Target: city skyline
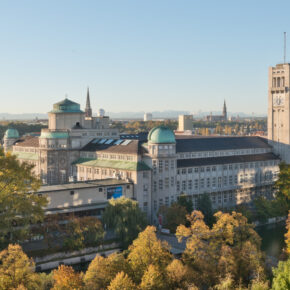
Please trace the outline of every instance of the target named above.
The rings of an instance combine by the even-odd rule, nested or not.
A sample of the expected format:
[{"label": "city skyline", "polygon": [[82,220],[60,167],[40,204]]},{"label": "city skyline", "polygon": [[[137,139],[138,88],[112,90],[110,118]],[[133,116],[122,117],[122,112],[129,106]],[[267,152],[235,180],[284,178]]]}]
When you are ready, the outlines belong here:
[{"label": "city skyline", "polygon": [[[103,107],[107,112],[183,110],[192,112],[201,111],[220,111],[222,101],[226,99],[230,111],[260,114],[267,114],[267,89],[268,67],[283,60],[283,33],[290,24],[286,14],[290,4],[285,1],[280,1],[275,5],[269,1],[262,1],[235,3],[207,1],[199,4],[184,0],[182,5],[174,1],[151,1],[141,2],[127,1],[106,3],[98,1],[87,1],[80,3],[76,1],[69,1],[42,3],[31,1],[24,3],[18,0],[17,5],[0,1],[1,9],[0,28],[3,44],[0,48],[1,73],[0,100],[5,102],[0,111],[10,113],[46,113],[51,104],[68,97],[84,106],[87,87],[90,87],[93,112]],[[272,15],[279,11],[281,16],[273,21]]]}]

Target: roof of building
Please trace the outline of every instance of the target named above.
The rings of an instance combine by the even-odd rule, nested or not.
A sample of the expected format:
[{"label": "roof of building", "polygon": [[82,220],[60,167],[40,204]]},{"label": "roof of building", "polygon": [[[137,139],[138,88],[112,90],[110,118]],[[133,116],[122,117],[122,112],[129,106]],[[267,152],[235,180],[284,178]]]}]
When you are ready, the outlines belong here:
[{"label": "roof of building", "polygon": [[94,139],[82,148],[81,151],[88,151],[92,152],[101,151],[105,153],[109,153],[130,154],[134,154],[138,155],[142,153],[143,151],[142,144],[143,143],[138,140],[130,140],[120,139],[116,140],[112,139]]},{"label": "roof of building", "polygon": [[74,102],[66,98],[66,99],[63,100],[53,105],[53,110],[49,113],[82,113],[84,112],[80,110],[80,104]]},{"label": "roof of building", "polygon": [[130,184],[132,183],[124,180],[110,179],[102,179],[100,180],[91,180],[76,182],[64,184],[56,185],[44,185],[39,188],[38,192],[41,193],[54,191],[73,190],[86,188],[90,188],[106,186],[114,186],[119,185]]},{"label": "roof of building", "polygon": [[151,129],[148,135],[148,142],[154,143],[157,144],[171,143],[175,143],[175,136],[173,131],[169,128],[165,126],[158,126],[152,129]]},{"label": "roof of building", "polygon": [[35,161],[39,159],[38,155],[37,153],[27,152],[13,152],[13,154],[17,156],[18,159],[27,160]]},{"label": "roof of building", "polygon": [[151,168],[143,162],[137,162],[123,161],[107,160],[97,159],[79,158],[78,160],[73,163],[73,164],[86,166],[90,166],[104,168],[112,168],[121,170],[136,171],[140,171],[151,170]]},{"label": "roof of building", "polygon": [[214,137],[190,137],[180,136],[176,138],[176,149],[177,153],[184,152],[207,151],[233,150],[240,149],[266,148],[271,148],[271,146],[267,143],[267,139],[259,137],[246,136],[236,137],[231,136],[229,137],[222,137],[218,136]]},{"label": "roof of building", "polygon": [[188,167],[200,166],[215,165],[227,164],[236,163],[253,162],[260,161],[275,160],[279,160],[279,157],[272,153],[265,153],[263,154],[243,155],[233,156],[215,157],[205,158],[201,158],[183,159],[177,160],[177,168]]},{"label": "roof of building", "polygon": [[22,138],[18,140],[14,143],[14,145],[22,147],[39,147],[39,138],[34,136],[28,136],[23,138]]},{"label": "roof of building", "polygon": [[19,134],[18,130],[13,128],[8,128],[10,129],[7,129],[4,135],[4,138],[19,138]]},{"label": "roof of building", "polygon": [[47,131],[42,130],[40,138],[57,139],[65,139],[69,137],[69,136],[68,132],[54,131],[55,132]]}]

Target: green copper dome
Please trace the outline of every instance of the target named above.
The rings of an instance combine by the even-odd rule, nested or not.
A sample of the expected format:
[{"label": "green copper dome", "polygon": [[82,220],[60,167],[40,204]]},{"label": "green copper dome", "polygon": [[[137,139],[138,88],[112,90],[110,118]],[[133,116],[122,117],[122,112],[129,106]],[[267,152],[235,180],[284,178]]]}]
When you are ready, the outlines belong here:
[{"label": "green copper dome", "polygon": [[152,143],[158,144],[163,143],[175,143],[175,136],[173,132],[170,128],[163,126],[159,126],[150,130],[148,137],[148,141]]},{"label": "green copper dome", "polygon": [[11,129],[7,129],[5,133],[4,138],[19,138],[19,133],[16,129],[10,128]]},{"label": "green copper dome", "polygon": [[69,136],[67,132],[41,132],[41,134],[40,138],[57,139],[61,139],[68,138]]},{"label": "green copper dome", "polygon": [[66,98],[66,99],[53,105],[53,111],[52,109],[51,113],[82,113],[84,112],[80,110],[80,106],[79,104],[72,101]]}]

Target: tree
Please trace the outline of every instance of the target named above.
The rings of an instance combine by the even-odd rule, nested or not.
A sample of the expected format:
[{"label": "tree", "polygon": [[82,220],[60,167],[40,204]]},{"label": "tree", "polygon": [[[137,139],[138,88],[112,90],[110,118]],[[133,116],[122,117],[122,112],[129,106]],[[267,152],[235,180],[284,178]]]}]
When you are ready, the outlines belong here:
[{"label": "tree", "polygon": [[71,266],[60,265],[57,270],[53,270],[53,275],[54,285],[52,289],[55,290],[62,290],[79,289],[83,289],[84,284],[82,279],[82,275],[79,273],[75,272]]},{"label": "tree", "polygon": [[276,187],[278,192],[278,195],[284,196],[288,205],[288,209],[290,209],[290,165],[283,162],[279,165],[280,169],[279,175],[278,179],[275,184]]},{"label": "tree", "polygon": [[0,210],[1,214],[0,225],[0,245],[5,246],[9,243],[20,240],[27,237],[31,223],[36,223],[43,220],[44,216],[43,208],[47,203],[46,197],[39,196],[35,193],[40,185],[40,181],[36,178],[32,172],[33,166],[27,163],[20,163],[15,156],[8,153],[6,155],[0,147]]},{"label": "tree", "polygon": [[108,204],[103,215],[104,222],[109,228],[113,228],[124,249],[130,244],[145,227],[147,223],[145,214],[141,210],[138,205],[138,202],[124,197],[116,199],[110,199]]},{"label": "tree", "polygon": [[177,227],[181,224],[185,224],[186,222],[186,215],[187,213],[185,207],[180,205],[176,203],[172,203],[170,207],[162,206],[160,207],[159,212],[163,217],[163,227],[169,229],[171,233],[175,233]]},{"label": "tree", "polygon": [[37,276],[34,272],[34,264],[33,260],[28,258],[26,254],[22,250],[22,248],[18,245],[14,245],[10,244],[8,248],[0,252],[0,289],[15,289],[21,286],[22,288],[27,289],[39,289],[39,280]]},{"label": "tree", "polygon": [[272,285],[272,289],[275,290],[283,290],[290,289],[290,259],[289,257],[287,261],[280,261],[277,268],[273,268],[273,276],[274,276]]},{"label": "tree", "polygon": [[103,289],[107,287],[117,274],[122,271],[129,274],[130,270],[129,265],[122,254],[113,253],[106,258],[100,256],[96,256],[94,260],[90,264],[84,278],[85,283],[88,289]]},{"label": "tree", "polygon": [[165,278],[160,272],[160,271],[157,267],[153,265],[149,265],[143,276],[141,281],[140,288],[142,290],[152,289],[153,290],[160,290],[168,288]]},{"label": "tree", "polygon": [[212,225],[214,222],[213,212],[211,200],[209,194],[205,193],[198,198],[197,205],[197,210],[201,211],[203,213],[204,217],[204,219],[207,225],[212,226]]},{"label": "tree", "polygon": [[72,250],[76,250],[84,248],[90,246],[95,246],[100,244],[103,240],[104,236],[104,232],[102,224],[98,218],[94,217],[84,217],[78,218],[74,217],[68,222],[67,229],[66,233],[67,237],[64,242],[65,248]]},{"label": "tree", "polygon": [[129,248],[128,261],[133,271],[134,278],[135,282],[139,283],[144,273],[148,269],[149,265],[152,265],[158,267],[159,271],[165,271],[165,269],[172,260],[172,256],[169,250],[168,244],[157,239],[156,232],[156,228],[153,226],[148,226],[144,231],[139,234],[137,239],[133,241],[133,244]]},{"label": "tree", "polygon": [[133,282],[128,276],[128,275],[123,272],[119,272],[116,276],[111,282],[108,288],[108,290],[120,290],[120,289],[124,290],[128,290],[137,289],[136,285]]},{"label": "tree", "polygon": [[286,251],[290,256],[290,212],[289,210],[288,218],[286,224],[287,233],[285,235]]},{"label": "tree", "polygon": [[192,212],[193,208],[193,204],[191,199],[187,198],[187,196],[183,194],[179,196],[178,195],[177,202],[180,206],[186,207],[185,208],[188,214],[190,214]]},{"label": "tree", "polygon": [[175,259],[167,266],[166,271],[169,283],[171,289],[187,289],[189,285],[190,275],[190,271],[188,267],[184,265],[183,264],[180,260],[176,259]]},{"label": "tree", "polygon": [[247,223],[247,219],[239,213],[233,212],[231,214],[219,212],[215,214],[216,221],[211,230],[206,224],[202,213],[194,210],[188,218],[191,227],[186,227],[182,225],[177,228],[176,235],[178,239],[187,238],[186,244],[186,248],[183,254],[183,261],[193,270],[192,275],[195,284],[200,287],[211,287],[230,276],[236,284],[241,280],[244,284],[248,285],[250,279],[258,277],[262,280],[263,276],[263,258],[260,249],[260,239],[257,233],[254,231],[253,226]]}]

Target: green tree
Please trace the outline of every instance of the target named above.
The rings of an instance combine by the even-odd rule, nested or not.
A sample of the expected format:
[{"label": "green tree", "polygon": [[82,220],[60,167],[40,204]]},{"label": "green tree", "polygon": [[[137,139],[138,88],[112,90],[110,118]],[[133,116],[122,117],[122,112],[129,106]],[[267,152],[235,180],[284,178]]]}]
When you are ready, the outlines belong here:
[{"label": "green tree", "polygon": [[96,246],[100,244],[103,240],[104,236],[104,232],[102,224],[98,218],[94,217],[85,217],[77,218],[75,217],[71,219],[67,225],[66,236],[64,243],[65,248],[72,250],[76,250],[84,248],[90,246]]},{"label": "green tree", "polygon": [[90,264],[85,274],[84,280],[86,285],[88,289],[96,290],[101,289],[105,289],[109,285],[111,281],[118,273],[122,271],[126,273],[130,273],[130,268],[128,263],[122,254],[113,253],[106,258],[100,256],[96,256],[94,260]]},{"label": "green tree", "polygon": [[40,289],[40,282],[38,277],[36,273],[34,273],[34,264],[33,260],[28,258],[26,254],[22,250],[22,248],[18,245],[14,245],[10,244],[8,248],[0,252],[0,289],[3,290],[16,289],[19,287],[26,289]]},{"label": "green tree", "polygon": [[1,214],[0,225],[0,245],[5,246],[9,243],[23,239],[28,236],[31,223],[36,223],[43,220],[44,216],[43,208],[47,203],[46,198],[39,196],[35,193],[40,185],[40,181],[36,178],[32,172],[33,166],[27,163],[20,163],[15,156],[8,153],[6,155],[0,147],[0,210]]},{"label": "green tree", "polygon": [[163,227],[169,229],[171,233],[175,233],[177,227],[181,224],[185,224],[186,222],[186,215],[187,213],[185,207],[180,205],[176,203],[172,203],[171,206],[167,207],[165,206],[161,206],[159,210],[159,214],[161,214],[163,218]]},{"label": "green tree", "polygon": [[280,169],[278,179],[275,184],[275,186],[277,190],[277,197],[283,200],[285,200],[285,202],[287,205],[287,210],[290,210],[290,165],[283,162],[279,165]]},{"label": "green tree", "polygon": [[124,197],[116,199],[110,199],[108,204],[104,211],[103,218],[104,223],[110,228],[112,228],[116,234],[124,249],[130,244],[145,227],[147,223],[146,217],[139,207],[138,202]]},{"label": "green tree", "polygon": [[120,290],[120,289],[124,290],[128,290],[137,289],[136,285],[133,282],[128,275],[123,272],[119,272],[116,276],[111,282],[108,288],[108,290]]},{"label": "green tree", "polygon": [[280,261],[277,268],[273,268],[273,278],[272,289],[275,290],[286,290],[290,289],[290,258],[286,261]]},{"label": "green tree", "polygon": [[156,266],[160,272],[164,273],[165,269],[172,260],[173,257],[169,251],[169,247],[167,243],[159,240],[156,235],[156,228],[152,226],[148,226],[144,231],[139,234],[137,239],[133,241],[133,242],[129,249],[128,261],[132,269],[134,277],[135,282],[139,283],[144,273],[150,265]]},{"label": "green tree", "polygon": [[207,225],[212,226],[214,222],[214,218],[213,214],[214,214],[212,206],[212,203],[209,194],[205,193],[198,198],[197,205],[197,210],[201,211],[203,213],[204,217],[204,219]]},{"label": "green tree", "polygon": [[180,206],[186,207],[185,208],[188,214],[190,214],[192,212],[193,208],[193,204],[191,199],[186,196],[186,195],[183,194],[179,196],[178,195],[177,202]]}]

